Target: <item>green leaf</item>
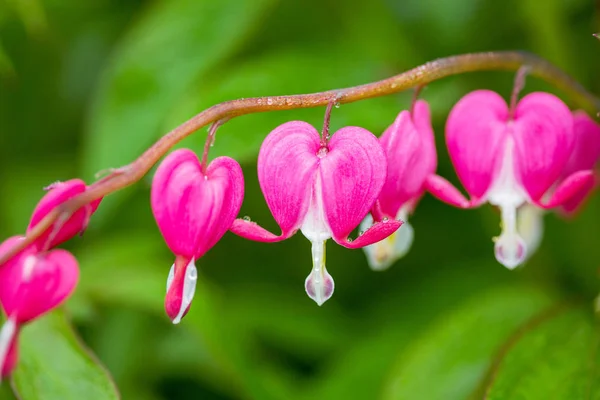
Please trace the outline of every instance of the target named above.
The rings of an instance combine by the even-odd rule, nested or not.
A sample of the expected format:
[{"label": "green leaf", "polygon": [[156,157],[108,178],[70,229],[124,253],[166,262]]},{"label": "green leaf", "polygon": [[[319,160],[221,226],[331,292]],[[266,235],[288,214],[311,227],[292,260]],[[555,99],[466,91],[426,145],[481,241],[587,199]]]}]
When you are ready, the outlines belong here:
[{"label": "green leaf", "polygon": [[82,273],[77,290],[67,305],[75,311],[77,316],[85,316],[85,309],[91,301],[118,306],[135,307],[145,311],[155,312],[163,315],[163,304],[166,281],[170,267],[173,261],[170,253],[163,244],[158,232],[149,233],[137,230],[132,230],[121,233],[115,233],[101,242],[88,242],[78,253],[78,258],[82,267]]},{"label": "green leaf", "polygon": [[[379,398],[384,383],[397,358],[417,340],[439,316],[463,303],[465,294],[486,291],[494,287],[503,286],[515,278],[515,274],[509,274],[489,258],[483,260],[452,264],[431,269],[426,273],[412,277],[406,272],[401,275],[412,283],[391,292],[374,295],[369,307],[363,311],[363,315],[357,318],[362,322],[360,332],[354,326],[352,340],[346,342],[341,356],[331,360],[330,364],[307,389],[304,399],[323,398],[337,399],[350,398]],[[360,380],[360,386],[353,386],[346,383]],[[486,274],[475,273],[483,269],[487,270]],[[404,268],[400,264],[392,268]]]},{"label": "green leaf", "polygon": [[526,26],[529,39],[535,46],[539,54],[555,64],[568,71],[572,71],[576,69],[583,70],[578,65],[577,59],[570,44],[574,41],[572,37],[572,33],[568,26],[569,22],[566,3],[556,0],[549,0],[544,3],[544,7],[540,7],[536,0],[525,0],[517,2],[515,12],[520,13],[523,19],[530,22]]},{"label": "green leaf", "polygon": [[594,322],[590,311],[579,308],[562,308],[540,318],[532,328],[519,334],[503,354],[496,367],[490,374],[492,378],[486,389],[487,394],[486,398],[492,400],[517,399],[600,399],[600,371],[598,367],[600,360],[600,338],[598,327]]},{"label": "green leaf", "polygon": [[[131,231],[113,235],[102,242],[92,243],[79,251],[78,256],[83,269],[80,283],[76,292],[67,305],[76,316],[83,320],[90,321],[98,305],[122,307],[132,310],[158,316],[164,324],[158,328],[173,332],[186,331],[181,334],[194,340],[193,346],[182,347],[191,340],[182,341],[177,338],[177,346],[172,341],[155,350],[160,353],[160,369],[170,366],[174,369],[181,368],[187,365],[209,384],[226,393],[238,390],[233,380],[238,379],[231,370],[229,363],[229,349],[234,347],[229,342],[231,335],[222,334],[223,317],[219,305],[219,294],[200,273],[192,307],[180,326],[173,326],[164,311],[163,305],[166,281],[170,266],[173,261],[172,256],[163,244],[159,234],[152,235],[147,232]],[[144,342],[153,331],[148,331],[146,336],[139,338],[138,343]],[[151,361],[144,366],[151,366]]]},{"label": "green leaf", "polygon": [[389,400],[422,398],[431,399],[464,399],[474,392],[492,362],[493,357],[504,342],[521,326],[551,304],[551,297],[533,288],[511,286],[476,295],[457,308],[438,318],[418,339],[402,352],[395,368],[393,368],[383,398]]},{"label": "green leaf", "polygon": [[27,326],[21,331],[20,342],[20,360],[17,368],[13,376],[13,389],[22,400],[78,400],[82,399],[97,400],[119,399],[119,395],[115,386],[108,373],[84,346],[71,327],[62,311],[56,311]]},{"label": "green leaf", "polygon": [[[82,159],[84,176],[88,178],[103,169],[121,166],[134,160],[151,143],[164,133],[160,129],[166,113],[186,90],[209,71],[234,53],[257,24],[274,0],[227,0],[216,2],[209,0],[173,0],[155,3],[125,37],[110,61],[108,69],[99,83],[92,110]],[[117,203],[114,199],[101,206],[100,213],[104,213]]]},{"label": "green leaf", "polygon": [[[315,311],[314,304],[306,299],[301,292],[291,291],[287,287],[265,284],[244,284],[233,289],[228,297],[227,316],[241,330],[245,331],[248,336],[260,336],[263,340],[294,353],[300,353],[305,356],[312,356],[321,354],[333,348],[339,347],[348,342],[350,335],[348,328],[348,321],[343,311],[332,306]],[[327,329],[323,329],[323,321],[327,321]]]},{"label": "green leaf", "polygon": [[0,385],[0,399],[7,400],[17,400],[9,385],[3,384],[5,385]]},{"label": "green leaf", "polygon": [[6,53],[3,46],[0,43],[0,77],[5,79],[14,76],[15,74],[14,66],[10,58]]},{"label": "green leaf", "polygon": [[[0,193],[10,193],[10,196],[0,196],[0,220],[2,224],[0,228],[0,234],[11,235],[24,232],[30,219],[31,213],[36,204],[46,193],[43,188],[56,181],[57,177],[66,178],[73,173],[64,158],[53,157],[45,159],[45,163],[34,163],[30,162],[14,163],[0,172]],[[20,201],[13,201],[16,197]]]}]

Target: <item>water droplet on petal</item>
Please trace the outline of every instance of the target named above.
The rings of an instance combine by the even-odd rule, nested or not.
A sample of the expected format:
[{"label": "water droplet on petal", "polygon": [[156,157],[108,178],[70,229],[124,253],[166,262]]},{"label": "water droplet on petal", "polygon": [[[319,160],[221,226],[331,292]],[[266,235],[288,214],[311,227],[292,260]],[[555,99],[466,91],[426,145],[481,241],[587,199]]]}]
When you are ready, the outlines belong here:
[{"label": "water droplet on petal", "polygon": [[[44,191],[49,191],[56,188],[57,187],[63,182],[60,181],[56,181],[43,188]],[[103,170],[99,172],[95,175],[101,174],[104,174],[106,171],[107,170]]]},{"label": "water droplet on petal", "polygon": [[247,222],[250,222],[251,220],[252,219],[248,216],[244,216],[242,219]]},{"label": "water droplet on petal", "polygon": [[384,217],[381,222],[385,222],[384,223],[389,221],[389,218],[388,217]]},{"label": "water droplet on petal", "polygon": [[273,104],[273,100],[270,98],[267,99],[267,104],[270,105],[272,105]]},{"label": "water droplet on petal", "polygon": [[340,103],[338,102],[337,101],[334,105],[335,108],[338,109],[340,108]]}]

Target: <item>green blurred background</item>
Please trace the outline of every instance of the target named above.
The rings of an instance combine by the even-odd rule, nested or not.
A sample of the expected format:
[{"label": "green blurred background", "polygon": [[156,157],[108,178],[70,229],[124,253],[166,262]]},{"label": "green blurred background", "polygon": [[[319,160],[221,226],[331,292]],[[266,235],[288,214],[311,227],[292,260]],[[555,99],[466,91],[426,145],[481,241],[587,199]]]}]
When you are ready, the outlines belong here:
[{"label": "green blurred background", "polygon": [[[172,258],[156,227],[149,206],[150,173],[142,181],[104,200],[85,235],[66,244],[80,260],[82,282],[64,310],[82,339],[111,373],[124,399],[460,399],[485,397],[496,399],[600,399],[600,338],[593,314],[600,263],[600,197],[596,194],[572,222],[547,214],[544,238],[539,250],[522,269],[510,272],[494,261],[491,237],[499,233],[499,214],[489,206],[471,211],[456,210],[425,196],[411,220],[416,234],[411,252],[386,272],[371,272],[361,250],[350,251],[330,242],[328,248],[328,268],[336,282],[335,296],[320,308],[304,294],[303,283],[310,270],[310,246],[300,234],[279,244],[251,243],[228,233],[198,264],[202,274],[191,311],[179,326],[173,326],[163,311],[165,284]],[[312,92],[359,84],[387,77],[436,58],[467,52],[509,49],[532,51],[563,68],[594,93],[600,94],[600,43],[590,35],[600,30],[600,3],[587,0],[303,0],[165,0],[161,1],[73,0],[0,0],[0,239],[24,231],[31,211],[49,183],[78,176],[90,183],[97,172],[129,163],[164,133],[212,104],[235,98]],[[23,329],[21,364],[12,384],[23,399],[110,399],[116,396],[106,376],[74,338],[61,311]],[[246,195],[241,213],[273,230],[277,230],[258,187],[255,160],[261,142],[269,131],[286,120],[301,119],[320,126],[323,108],[243,116],[221,127],[211,154],[235,156],[245,169]],[[443,125],[453,103],[470,90],[488,88],[510,95],[513,73],[487,71],[449,78],[430,84],[421,94],[432,106],[439,156],[438,173],[457,183],[443,143]],[[379,135],[410,102],[411,92],[342,106],[333,112],[332,129],[358,124]],[[200,153],[207,132],[203,129],[182,143]],[[525,91],[553,89],[542,82],[530,78]],[[0,398],[13,398],[6,384],[1,386]]]}]

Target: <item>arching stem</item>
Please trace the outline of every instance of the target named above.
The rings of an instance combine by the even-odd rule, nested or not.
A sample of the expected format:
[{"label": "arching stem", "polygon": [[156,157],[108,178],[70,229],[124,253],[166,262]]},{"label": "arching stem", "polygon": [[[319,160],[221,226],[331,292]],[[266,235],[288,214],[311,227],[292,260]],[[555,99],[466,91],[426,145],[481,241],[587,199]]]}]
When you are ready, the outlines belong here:
[{"label": "arching stem", "polygon": [[317,107],[329,104],[332,98],[337,98],[337,103],[343,104],[388,95],[429,83],[448,76],[474,71],[495,70],[514,71],[525,65],[529,66],[531,75],[544,79],[568,94],[577,106],[595,114],[600,110],[600,99],[589,92],[563,71],[541,58],[530,53],[515,51],[502,51],[466,54],[438,59],[424,64],[390,78],[362,85],[316,93],[286,96],[272,96],[257,98],[248,98],[224,102],[203,111],[166,134],[130,164],[117,169],[118,173],[112,173],[91,185],[85,192],[60,205],[49,213],[20,241],[0,255],[0,265],[30,244],[48,229],[61,214],[71,214],[83,206],[91,202],[130,185],[141,179],[164,154],[180,141],[199,129],[213,122],[252,113]]}]

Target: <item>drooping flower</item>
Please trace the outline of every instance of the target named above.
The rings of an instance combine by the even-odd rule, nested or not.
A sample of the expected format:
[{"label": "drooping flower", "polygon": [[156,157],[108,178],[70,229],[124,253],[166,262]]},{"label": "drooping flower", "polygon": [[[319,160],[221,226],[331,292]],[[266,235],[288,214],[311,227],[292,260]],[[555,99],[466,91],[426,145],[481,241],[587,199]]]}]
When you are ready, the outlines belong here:
[{"label": "drooping flower", "polygon": [[382,219],[352,241],[349,236],[370,210],[380,192],[386,177],[386,164],[385,155],[376,137],[366,130],[358,127],[345,127],[336,132],[329,141],[320,139],[318,131],[306,122],[292,121],[275,128],[264,140],[258,158],[258,179],[268,206],[282,232],[279,236],[269,232],[255,223],[241,219],[235,220],[231,228],[232,232],[248,239],[264,242],[275,242],[289,238],[299,229],[311,243],[313,267],[305,282],[306,293],[320,305],[330,298],[334,290],[334,282],[325,265],[325,241],[330,238],[346,248],[359,248],[379,241],[396,231],[403,223],[394,219]]},{"label": "drooping flower", "polygon": [[573,119],[567,106],[559,99],[551,94],[538,92],[526,95],[512,111],[497,93],[486,90],[479,90],[466,95],[452,109],[446,124],[446,140],[450,156],[459,179],[471,197],[469,201],[446,180],[437,175],[429,180],[428,189],[433,195],[452,205],[465,208],[478,206],[486,202],[500,208],[502,219],[502,232],[495,242],[495,254],[498,261],[511,269],[522,263],[527,254],[527,246],[518,230],[518,212],[522,206],[529,204],[547,210],[565,204],[593,181],[593,170],[579,170],[560,180],[575,145],[575,137],[573,133]]},{"label": "drooping flower", "polygon": [[[50,249],[68,240],[74,236],[83,233],[87,226],[92,215],[99,206],[101,199],[98,199],[84,206],[78,210],[65,221],[57,221],[42,234],[36,241],[39,245],[40,249]],[[53,184],[48,187],[49,191],[40,201],[33,212],[28,228],[28,232],[32,229],[50,212],[58,206],[87,190],[86,183],[79,179],[73,179],[65,182],[58,182]]]},{"label": "drooping flower", "polygon": [[[600,125],[582,111],[574,111],[573,116],[573,132],[575,139],[575,144],[570,157],[555,186],[559,187],[562,182],[574,173],[592,170],[600,159]],[[543,232],[545,210],[526,204],[520,208],[517,217],[517,227],[527,247],[528,254],[533,253],[540,244]],[[569,199],[559,206],[557,210],[562,216],[571,217],[578,211],[598,182],[598,174],[596,171],[594,179],[590,179]]]},{"label": "drooping flower", "polygon": [[[563,181],[573,174],[582,171],[586,171],[593,170],[595,166],[600,160],[600,125],[591,118],[583,111],[575,111],[573,114],[573,125],[575,140],[574,148],[559,180]],[[562,211],[571,216],[582,204],[597,183],[597,180],[589,180],[587,185],[582,186],[581,190],[561,205]]]},{"label": "drooping flower", "polygon": [[[364,248],[369,264],[373,270],[384,270],[407,253],[413,241],[413,228],[407,221],[424,192],[427,178],[434,174],[437,164],[437,157],[429,107],[425,101],[419,100],[414,105],[412,112],[402,111],[391,126],[387,128],[380,138],[380,143],[386,155],[387,161],[387,177],[374,208],[371,212],[379,218],[398,219],[404,222],[403,228],[381,241],[368,246]],[[369,214],[361,224],[361,229],[366,229],[373,223],[373,217]]]},{"label": "drooping flower", "polygon": [[[79,271],[76,259],[67,250],[57,249],[45,252],[39,252],[37,246],[34,244],[27,247],[9,260],[0,267],[0,302],[7,319],[0,332],[0,364],[3,377],[11,373],[17,361],[17,339],[19,331],[23,325],[43,315],[62,304],[75,288],[79,277]],[[0,245],[0,254],[20,241],[23,237],[13,237],[8,239]]]},{"label": "drooping flower", "polygon": [[194,295],[197,277],[196,261],[212,247],[216,244],[229,228],[240,210],[244,193],[244,183],[242,169],[236,161],[228,157],[218,157],[204,169],[194,152],[186,149],[180,149],[167,156],[157,170],[153,180],[151,195],[151,205],[154,216],[167,245],[176,257],[167,280],[167,292],[165,300],[165,309],[172,322],[177,324],[189,309]]}]

